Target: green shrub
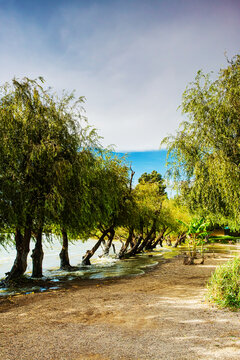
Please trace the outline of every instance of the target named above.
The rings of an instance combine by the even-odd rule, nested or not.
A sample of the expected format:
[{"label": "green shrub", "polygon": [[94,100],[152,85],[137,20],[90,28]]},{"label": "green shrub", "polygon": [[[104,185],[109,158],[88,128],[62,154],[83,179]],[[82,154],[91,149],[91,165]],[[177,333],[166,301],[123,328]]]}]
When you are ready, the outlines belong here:
[{"label": "green shrub", "polygon": [[208,300],[215,303],[221,307],[228,307],[233,309],[240,308],[240,258],[237,257],[231,260],[224,264],[216,268],[215,272],[213,273],[207,286],[208,290],[207,295]]}]

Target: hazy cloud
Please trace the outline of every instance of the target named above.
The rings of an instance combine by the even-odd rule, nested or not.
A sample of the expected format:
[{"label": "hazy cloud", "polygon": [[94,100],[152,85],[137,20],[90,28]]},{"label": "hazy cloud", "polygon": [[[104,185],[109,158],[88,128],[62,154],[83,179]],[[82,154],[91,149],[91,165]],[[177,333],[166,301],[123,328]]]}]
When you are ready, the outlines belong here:
[{"label": "hazy cloud", "polygon": [[193,1],[103,1],[59,1],[43,2],[36,8],[28,1],[22,0],[23,7],[17,6],[17,1],[10,1],[8,8],[0,0],[0,72],[1,82],[10,81],[13,76],[21,77],[26,75],[32,78],[43,74],[48,84],[57,89],[76,89],[79,95],[85,95],[87,99],[86,108],[89,122],[99,129],[105,144],[115,143],[117,150],[134,150],[157,149],[163,136],[174,132],[181,120],[181,114],[176,110],[181,101],[181,96],[186,86],[194,77],[198,69],[203,68],[204,71],[218,70],[221,66],[225,66],[224,50],[230,57],[239,52],[239,40],[240,26],[239,22],[240,8],[238,1]]}]

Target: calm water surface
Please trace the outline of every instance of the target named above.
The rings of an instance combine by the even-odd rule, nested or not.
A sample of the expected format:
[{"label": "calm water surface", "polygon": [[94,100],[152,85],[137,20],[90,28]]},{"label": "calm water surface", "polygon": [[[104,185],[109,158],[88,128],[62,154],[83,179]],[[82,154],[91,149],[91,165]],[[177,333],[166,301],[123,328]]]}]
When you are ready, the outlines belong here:
[{"label": "calm water surface", "polygon": [[[77,267],[74,272],[59,270],[59,253],[61,250],[61,245],[56,238],[52,243],[44,243],[43,275],[44,275],[42,284],[23,286],[20,288],[0,288],[0,296],[13,295],[17,293],[42,292],[50,289],[54,290],[66,285],[67,283],[84,279],[100,279],[113,278],[125,276],[134,276],[142,274],[148,269],[167,259],[175,256],[186,249],[182,247],[175,249],[168,247],[158,248],[154,251],[139,255],[129,259],[123,260],[118,260],[115,255],[112,248],[109,257],[101,257],[102,251],[101,246],[93,257],[91,266],[81,266],[81,260],[86,251],[91,248],[97,241],[90,239],[83,243],[80,241],[70,244],[69,249],[70,264]],[[0,248],[0,278],[4,278],[6,272],[10,270],[15,258],[16,250],[10,247],[6,249]],[[224,253],[234,256],[240,254],[240,242],[235,245],[226,245],[220,244],[208,245],[207,252]],[[29,255],[28,262],[28,267],[26,273],[27,277],[31,277],[31,271],[32,265],[31,258]],[[121,246],[120,242],[115,242],[116,252],[118,252]]]}]

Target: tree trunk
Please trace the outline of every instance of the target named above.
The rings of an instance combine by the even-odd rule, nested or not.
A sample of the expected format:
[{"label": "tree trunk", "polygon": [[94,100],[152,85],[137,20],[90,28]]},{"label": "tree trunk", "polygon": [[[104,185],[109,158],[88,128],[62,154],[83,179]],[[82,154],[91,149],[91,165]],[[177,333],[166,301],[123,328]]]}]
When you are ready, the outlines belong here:
[{"label": "tree trunk", "polygon": [[15,234],[16,250],[17,252],[15,260],[11,270],[7,273],[5,274],[7,275],[5,281],[15,280],[16,279],[25,273],[27,266],[27,258],[30,248],[31,231],[31,227],[30,226],[25,228],[24,232],[24,236],[23,237],[19,228],[17,228]]},{"label": "tree trunk", "polygon": [[126,252],[129,245],[130,244],[132,249],[134,247],[133,240],[133,230],[134,229],[130,228],[128,237],[125,243],[124,242],[119,252],[118,257],[120,259],[124,257],[125,252]]},{"label": "tree trunk", "polygon": [[185,240],[186,236],[185,232],[184,234],[180,234],[177,239],[174,245],[172,246],[175,248],[179,245]]},{"label": "tree trunk", "polygon": [[155,222],[154,220],[152,227],[150,231],[146,237],[142,242],[138,249],[137,248],[137,253],[139,253],[143,251],[148,242],[151,238],[155,231],[156,229]]},{"label": "tree trunk", "polygon": [[142,241],[142,237],[141,234],[138,238],[136,243],[133,248],[132,248],[128,251],[123,254],[120,258],[130,258],[128,257],[133,256],[138,252],[138,248]]},{"label": "tree trunk", "polygon": [[111,230],[112,229],[108,229],[106,230],[105,230],[100,238],[97,242],[93,247],[91,250],[87,250],[86,254],[82,257],[82,265],[91,265],[90,258],[92,257],[99,247],[104,239]]},{"label": "tree trunk", "polygon": [[42,243],[42,228],[40,228],[37,233],[36,236],[36,244],[34,249],[33,249],[31,257],[32,257],[32,267],[33,265],[32,272],[32,277],[37,278],[39,278],[43,276],[42,273],[42,264],[44,253],[43,254]]},{"label": "tree trunk", "polygon": [[152,249],[156,248],[156,247],[158,244],[159,243],[161,247],[163,247],[162,242],[163,242],[163,238],[165,231],[165,230],[161,232],[157,237],[155,241],[152,245]]},{"label": "tree trunk", "polygon": [[165,239],[167,246],[172,246],[172,241],[171,243],[170,237],[168,237]]},{"label": "tree trunk", "polygon": [[153,245],[155,241],[156,237],[156,234],[155,231],[148,241],[145,247],[146,250],[151,250],[153,249]]},{"label": "tree trunk", "polygon": [[133,248],[136,243],[136,240],[134,236],[132,234],[132,237],[130,239],[130,247]]},{"label": "tree trunk", "polygon": [[110,234],[108,240],[106,244],[104,244],[104,249],[103,256],[107,256],[109,255],[109,251],[112,244],[112,243],[115,233],[114,229],[111,229]]},{"label": "tree trunk", "polygon": [[71,268],[70,261],[69,263],[68,245],[68,238],[67,233],[63,228],[62,230],[62,236],[63,242],[61,251],[59,255],[60,259],[60,268],[62,269],[66,269]]}]

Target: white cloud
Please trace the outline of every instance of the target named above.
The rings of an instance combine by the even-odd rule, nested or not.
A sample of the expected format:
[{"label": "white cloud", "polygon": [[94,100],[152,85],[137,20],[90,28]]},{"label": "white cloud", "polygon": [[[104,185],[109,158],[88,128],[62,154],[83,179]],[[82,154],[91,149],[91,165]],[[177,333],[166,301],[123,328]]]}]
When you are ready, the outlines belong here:
[{"label": "white cloud", "polygon": [[209,5],[207,1],[181,2],[172,1],[172,7],[161,1],[157,2],[151,1],[149,6],[144,2],[94,2],[89,1],[89,6],[80,6],[78,2],[58,7],[46,26],[39,22],[30,21],[19,18],[15,12],[0,11],[0,38],[1,42],[0,61],[0,76],[2,81],[11,79],[15,75],[19,77],[26,75],[32,78],[42,74],[49,84],[59,90],[64,88],[69,90],[76,89],[79,95],[85,95],[87,99],[86,108],[89,122],[99,129],[106,145],[115,143],[117,150],[130,150],[157,149],[162,138],[169,133],[173,133],[181,120],[181,114],[176,110],[181,101],[181,95],[187,85],[194,77],[200,67],[205,71],[216,70],[225,65],[224,53],[226,49],[230,57],[239,51],[239,6],[230,1],[228,7],[224,1],[213,2]]}]

